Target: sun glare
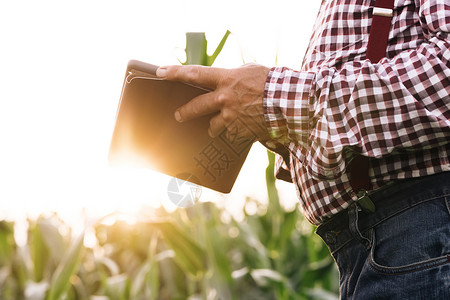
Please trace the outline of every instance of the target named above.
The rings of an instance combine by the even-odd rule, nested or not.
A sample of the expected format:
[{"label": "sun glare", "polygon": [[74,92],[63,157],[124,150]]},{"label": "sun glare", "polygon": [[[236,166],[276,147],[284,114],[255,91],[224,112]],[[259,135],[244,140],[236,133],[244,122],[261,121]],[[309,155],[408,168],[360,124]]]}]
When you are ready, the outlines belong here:
[{"label": "sun glare", "polygon": [[[128,60],[135,59],[159,65],[178,64],[182,60],[186,31],[206,31],[209,48],[213,50],[227,29],[233,33],[216,61],[216,67],[236,67],[245,62],[255,62],[271,66],[277,63],[296,68],[300,65],[315,14],[311,14],[320,2],[311,4],[290,0],[274,1],[230,1],[225,4],[221,1],[137,1],[121,2],[80,0],[72,4],[59,1],[9,1],[0,5],[0,27],[6,29],[2,33],[2,54],[0,58],[1,80],[0,124],[0,219],[15,219],[27,216],[35,217],[42,213],[55,211],[64,218],[76,223],[82,214],[101,216],[112,212],[135,213],[146,207],[164,206],[173,209],[167,195],[169,177],[147,169],[127,167],[111,167],[106,160],[125,71]],[[252,152],[230,195],[221,195],[206,189],[202,191],[201,201],[225,199],[230,209],[240,207],[246,195],[265,199],[264,172],[266,159],[263,147],[257,146]],[[266,25],[274,15],[282,15],[286,26],[282,28]],[[307,26],[300,25],[299,20],[304,21]]]}]

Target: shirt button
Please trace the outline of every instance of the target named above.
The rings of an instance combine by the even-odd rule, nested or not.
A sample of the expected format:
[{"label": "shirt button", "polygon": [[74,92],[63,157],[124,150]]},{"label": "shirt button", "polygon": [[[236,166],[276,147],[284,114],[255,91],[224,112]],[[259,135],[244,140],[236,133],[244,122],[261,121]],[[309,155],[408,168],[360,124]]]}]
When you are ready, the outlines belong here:
[{"label": "shirt button", "polygon": [[324,237],[326,243],[330,245],[334,245],[337,241],[336,234],[333,232],[329,232],[331,231],[327,232],[326,233]]}]

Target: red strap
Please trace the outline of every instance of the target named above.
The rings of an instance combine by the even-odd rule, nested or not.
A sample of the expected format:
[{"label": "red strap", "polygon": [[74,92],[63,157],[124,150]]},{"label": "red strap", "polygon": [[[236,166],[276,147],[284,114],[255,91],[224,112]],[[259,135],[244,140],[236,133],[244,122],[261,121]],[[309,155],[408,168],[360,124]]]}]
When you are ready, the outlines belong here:
[{"label": "red strap", "polygon": [[[386,51],[389,33],[391,25],[392,16],[392,12],[394,5],[394,0],[376,0],[375,6],[373,10],[372,23],[369,36],[368,47],[366,57],[368,59],[373,63],[377,63],[386,55]],[[350,183],[354,192],[357,193],[361,190],[370,190],[371,188],[369,173],[369,158],[361,155],[356,155],[353,160],[350,166]],[[389,17],[389,12],[391,13]]]},{"label": "red strap", "polygon": [[[366,58],[370,60],[371,62],[376,63],[384,57],[385,57],[389,33],[391,25],[392,16],[372,15],[372,25],[370,31],[367,51]],[[374,11],[378,8],[388,9],[392,11],[394,4],[394,0],[376,0]]]}]

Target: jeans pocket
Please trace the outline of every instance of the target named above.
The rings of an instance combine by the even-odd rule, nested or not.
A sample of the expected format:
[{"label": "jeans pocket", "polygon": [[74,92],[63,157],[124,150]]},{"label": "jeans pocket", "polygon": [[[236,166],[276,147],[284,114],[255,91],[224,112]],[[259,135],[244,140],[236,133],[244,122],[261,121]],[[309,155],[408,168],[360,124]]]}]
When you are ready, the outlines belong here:
[{"label": "jeans pocket", "polygon": [[442,195],[441,197],[429,200],[406,210],[386,220],[374,227],[372,239],[373,243],[369,259],[370,264],[373,269],[378,272],[388,274],[397,274],[408,273],[422,270],[429,269],[450,263],[450,215],[448,210],[450,199]]}]

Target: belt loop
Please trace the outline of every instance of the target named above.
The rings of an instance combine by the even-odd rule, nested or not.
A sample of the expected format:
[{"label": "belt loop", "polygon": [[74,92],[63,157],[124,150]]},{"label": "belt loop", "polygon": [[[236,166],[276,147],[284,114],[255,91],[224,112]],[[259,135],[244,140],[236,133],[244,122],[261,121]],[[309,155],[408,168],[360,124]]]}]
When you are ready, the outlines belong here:
[{"label": "belt loop", "polygon": [[356,203],[354,203],[348,208],[349,226],[350,231],[355,238],[365,246],[366,250],[370,250],[372,242],[360,232],[358,225],[358,219],[359,211],[362,211],[361,210]]}]

